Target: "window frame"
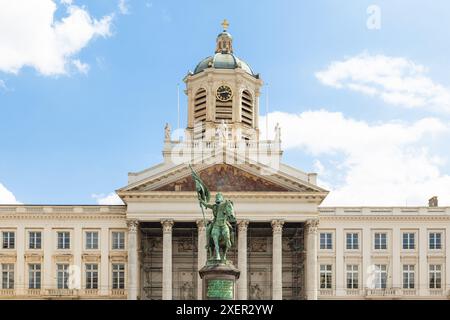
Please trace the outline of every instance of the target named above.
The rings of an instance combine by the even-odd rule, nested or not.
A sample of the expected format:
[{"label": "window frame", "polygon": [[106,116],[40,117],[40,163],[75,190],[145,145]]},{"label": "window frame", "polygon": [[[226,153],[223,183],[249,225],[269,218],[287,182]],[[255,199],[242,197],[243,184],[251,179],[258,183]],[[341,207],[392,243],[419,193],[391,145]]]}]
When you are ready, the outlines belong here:
[{"label": "window frame", "polygon": [[[388,232],[384,231],[375,231],[373,235],[373,242],[374,240],[373,246],[373,250],[378,251],[385,251],[389,249],[388,238]],[[384,235],[384,243],[385,247],[383,249],[382,245],[383,245],[382,237],[380,237]],[[377,235],[380,235],[379,242],[381,243],[378,243],[377,239]],[[380,246],[378,249],[377,246]]]},{"label": "window frame", "polygon": [[[99,250],[100,246],[100,232],[97,230],[85,230],[84,233],[84,249],[87,250]],[[95,234],[97,236],[90,239],[89,238],[88,234],[92,235]],[[91,245],[89,248],[88,244],[92,244]],[[95,245],[95,246],[92,245],[96,244]]]},{"label": "window frame", "polygon": [[[357,231],[353,231],[349,230],[350,231],[345,231],[345,250],[350,251],[359,251],[361,247],[360,245],[360,241],[361,237],[360,235],[361,233]],[[348,247],[349,241],[349,235],[353,235],[351,243],[352,247],[350,248]],[[355,246],[355,242],[354,237],[356,234],[356,249]]]},{"label": "window frame", "polygon": [[[113,251],[121,251],[126,250],[127,243],[126,242],[126,232],[123,230],[112,230],[111,233],[111,242],[110,249]],[[123,234],[123,247],[121,248],[116,248],[114,247],[115,243],[114,234]],[[119,241],[118,243],[120,243]]]},{"label": "window frame", "polygon": [[[346,289],[359,289],[359,264],[346,264]],[[351,270],[349,270],[349,267],[351,267]]]},{"label": "window frame", "polygon": [[[436,263],[430,263],[428,267],[428,288],[431,289],[443,289],[443,280],[442,273],[443,267],[442,269],[442,264]],[[433,270],[430,269],[435,269]],[[438,282],[436,281],[439,280]]]},{"label": "window frame", "polygon": [[388,276],[389,278],[388,271],[388,266],[387,264],[377,263],[378,264],[374,264],[375,268],[374,273],[375,274],[374,281],[374,288],[377,289],[386,289],[388,285]]},{"label": "window frame", "polygon": [[[42,287],[42,264],[40,263],[29,263],[28,266],[28,289],[41,289]],[[31,269],[31,266],[37,266],[40,268],[35,268]],[[33,277],[30,276],[33,274]]]},{"label": "window frame", "polygon": [[[15,263],[5,262],[7,263],[1,263],[0,268],[1,266],[1,279],[0,277],[1,285],[1,289],[14,289],[15,287]],[[7,267],[7,268],[4,267],[8,266]]]},{"label": "window frame", "polygon": [[[72,235],[70,230],[59,230],[57,231],[56,232],[56,246],[57,250],[70,250],[72,245],[71,241]],[[59,235],[61,234],[68,234],[67,240],[63,236],[63,247],[60,247],[60,239]],[[66,245],[66,244],[68,244],[67,248]]]},{"label": "window frame", "polygon": [[402,269],[402,288],[405,289],[415,289],[415,285],[416,277],[415,273],[416,271],[415,264],[403,264]]},{"label": "window frame", "polygon": [[[15,250],[16,248],[16,230],[2,230],[2,247],[0,247],[4,250]],[[5,238],[6,233],[8,236]],[[12,234],[12,238],[11,236]]]},{"label": "window frame", "polygon": [[[98,290],[99,286],[99,264],[97,263],[86,263],[85,266],[85,289],[92,290]],[[95,268],[91,269],[92,266],[95,266]]]},{"label": "window frame", "polygon": [[[42,250],[43,248],[43,232],[40,230],[28,230],[27,234],[28,236],[28,244],[27,248],[30,250]],[[32,233],[36,234],[40,234],[40,236],[39,238],[33,237],[31,235]],[[35,242],[34,243],[34,247],[32,247],[32,238]],[[39,239],[39,247],[36,246],[37,242],[38,243],[37,239]]]},{"label": "window frame", "polygon": [[[332,251],[334,248],[334,233],[331,231],[319,231],[319,250]],[[324,241],[324,247],[322,247],[322,241],[323,239]],[[325,237],[322,239],[322,234]]]},{"label": "window frame", "polygon": [[[125,275],[126,269],[125,263],[112,263],[111,266],[111,288],[114,289],[125,289],[126,273]],[[115,270],[117,266],[121,266],[123,270]]]},{"label": "window frame", "polygon": [[[416,250],[417,246],[416,247],[417,232],[411,231],[402,231],[402,235],[401,242],[402,240],[401,246],[402,250],[408,251],[412,251]],[[411,234],[412,236],[412,248],[411,245]],[[405,239],[405,235],[409,235],[406,237]],[[405,245],[405,243],[406,244],[406,248]],[[406,243],[405,242],[406,239]]]},{"label": "window frame", "polygon": [[[443,250],[444,237],[443,236],[443,231],[439,230],[430,230],[428,233],[428,250],[435,251],[439,251]],[[437,240],[436,236],[434,238],[433,244],[433,248],[430,246],[432,246],[431,235],[439,235],[439,246],[437,249]]]}]

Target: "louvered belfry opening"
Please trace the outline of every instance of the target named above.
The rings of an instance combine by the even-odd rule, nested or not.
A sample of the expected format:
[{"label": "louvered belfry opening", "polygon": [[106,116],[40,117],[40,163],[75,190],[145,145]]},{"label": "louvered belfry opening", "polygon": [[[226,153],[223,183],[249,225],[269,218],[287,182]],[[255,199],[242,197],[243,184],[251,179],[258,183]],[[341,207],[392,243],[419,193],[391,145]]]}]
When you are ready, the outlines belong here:
[{"label": "louvered belfry opening", "polygon": [[242,94],[241,112],[242,118],[242,123],[250,127],[254,126],[253,125],[253,100],[252,96],[248,90],[244,90]]},{"label": "louvered belfry opening", "polygon": [[231,123],[232,119],[232,105],[233,99],[231,99],[227,101],[220,101],[220,100],[216,98],[216,103],[215,118],[216,122],[221,122],[223,119],[225,123]]},{"label": "louvered belfry opening", "polygon": [[196,93],[194,99],[194,121],[195,125],[194,136],[195,139],[200,139],[204,137],[205,131],[205,125],[204,125],[206,118],[206,99],[207,93],[204,88],[200,88]]}]

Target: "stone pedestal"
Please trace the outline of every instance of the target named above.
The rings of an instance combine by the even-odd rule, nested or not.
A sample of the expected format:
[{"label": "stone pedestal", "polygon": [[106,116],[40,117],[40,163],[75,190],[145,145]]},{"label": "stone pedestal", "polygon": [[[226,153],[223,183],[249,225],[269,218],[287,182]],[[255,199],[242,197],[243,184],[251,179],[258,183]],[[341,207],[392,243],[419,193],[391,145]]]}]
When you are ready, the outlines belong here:
[{"label": "stone pedestal", "polygon": [[199,270],[199,274],[202,279],[203,296],[203,300],[237,300],[236,285],[236,280],[239,278],[240,272],[232,263],[228,261],[226,262],[214,260],[208,260],[205,266]]}]

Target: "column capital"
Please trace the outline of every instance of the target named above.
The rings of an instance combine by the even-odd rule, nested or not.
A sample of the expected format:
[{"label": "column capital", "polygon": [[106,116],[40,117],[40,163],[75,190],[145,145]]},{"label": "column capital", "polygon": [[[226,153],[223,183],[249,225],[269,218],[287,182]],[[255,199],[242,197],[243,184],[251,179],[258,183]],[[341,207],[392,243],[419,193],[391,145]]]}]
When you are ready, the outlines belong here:
[{"label": "column capital", "polygon": [[196,226],[197,224],[198,231],[205,231],[206,229],[205,221],[202,219],[198,219],[200,220],[196,220]]},{"label": "column capital", "polygon": [[310,220],[306,220],[305,225],[307,233],[316,233],[318,228],[319,220],[317,219],[308,219]]},{"label": "column capital", "polygon": [[283,228],[284,222],[283,220],[272,220],[271,222],[272,230],[274,234],[277,233],[281,233]]},{"label": "column capital", "polygon": [[126,221],[129,233],[136,233],[137,231],[138,226],[140,221],[131,219]]},{"label": "column capital", "polygon": [[174,221],[169,219],[167,220],[162,220],[161,222],[164,234],[165,233],[170,233],[172,232],[172,228],[174,224]]},{"label": "column capital", "polygon": [[249,222],[249,220],[239,220],[237,224],[238,230],[240,232],[246,232],[248,228]]}]

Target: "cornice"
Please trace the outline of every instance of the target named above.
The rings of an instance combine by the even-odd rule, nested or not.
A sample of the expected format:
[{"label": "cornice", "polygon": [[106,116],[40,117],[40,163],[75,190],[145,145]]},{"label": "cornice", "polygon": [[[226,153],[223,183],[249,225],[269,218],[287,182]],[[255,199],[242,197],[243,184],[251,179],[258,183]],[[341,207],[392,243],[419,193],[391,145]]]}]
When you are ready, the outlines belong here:
[{"label": "cornice", "polygon": [[[327,193],[311,192],[313,193],[297,192],[291,192],[223,192],[224,196],[236,199],[298,199],[309,200],[313,202],[324,199]],[[142,192],[134,191],[123,191],[118,194],[125,199],[141,200],[152,199],[173,199],[184,200],[188,199],[192,200],[196,200],[196,196],[195,192],[185,191],[140,191]]]},{"label": "cornice", "polygon": [[319,213],[319,220],[322,221],[403,221],[401,222],[410,221],[450,221],[450,216],[434,215],[418,215],[414,216],[404,215],[394,215],[396,216],[391,215],[387,216],[388,215],[373,215],[367,216],[359,215],[337,216],[321,216]]}]

